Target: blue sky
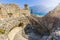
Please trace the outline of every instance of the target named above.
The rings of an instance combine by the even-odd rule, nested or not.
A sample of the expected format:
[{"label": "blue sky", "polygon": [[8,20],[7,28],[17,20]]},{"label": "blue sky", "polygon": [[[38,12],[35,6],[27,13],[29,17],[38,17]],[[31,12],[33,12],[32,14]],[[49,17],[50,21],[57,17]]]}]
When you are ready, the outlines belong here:
[{"label": "blue sky", "polygon": [[60,2],[60,0],[0,0],[0,3],[15,3],[19,5],[21,7],[25,6],[24,5],[24,4],[28,4],[30,7],[38,5],[41,5],[47,8],[48,10],[46,11],[49,11],[55,8]]},{"label": "blue sky", "polygon": [[47,7],[56,6],[60,1],[60,0],[0,0],[0,3],[15,3],[21,6],[23,6],[25,4],[29,4],[29,6],[39,5],[43,5]]}]

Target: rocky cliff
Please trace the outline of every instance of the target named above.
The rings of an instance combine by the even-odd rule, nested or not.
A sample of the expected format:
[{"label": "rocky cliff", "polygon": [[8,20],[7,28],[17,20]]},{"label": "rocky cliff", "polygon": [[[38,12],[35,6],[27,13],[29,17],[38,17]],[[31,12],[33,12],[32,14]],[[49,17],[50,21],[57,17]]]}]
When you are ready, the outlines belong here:
[{"label": "rocky cliff", "polygon": [[[60,3],[55,9],[51,10],[48,14],[43,17],[42,18],[40,22],[41,22],[41,24],[45,26],[49,31],[51,35],[49,36],[53,36],[50,38],[54,38],[49,40],[59,40],[60,39]],[[58,35],[59,37],[57,37]]]},{"label": "rocky cliff", "polygon": [[[0,4],[0,40],[59,40],[60,38],[60,5],[58,5],[55,9],[51,11],[46,15],[43,17],[37,15],[31,14],[30,13],[29,9],[25,10],[27,9],[23,9],[19,8],[16,4]],[[26,7],[27,5],[24,6],[27,8],[29,7]]]}]

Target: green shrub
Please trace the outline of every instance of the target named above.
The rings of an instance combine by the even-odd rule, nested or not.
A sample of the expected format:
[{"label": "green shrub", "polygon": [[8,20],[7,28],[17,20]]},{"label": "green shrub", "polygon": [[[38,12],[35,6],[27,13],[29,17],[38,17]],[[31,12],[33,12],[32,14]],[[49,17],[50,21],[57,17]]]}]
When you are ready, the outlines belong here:
[{"label": "green shrub", "polygon": [[5,32],[5,30],[1,29],[0,30],[0,34],[4,34]]}]

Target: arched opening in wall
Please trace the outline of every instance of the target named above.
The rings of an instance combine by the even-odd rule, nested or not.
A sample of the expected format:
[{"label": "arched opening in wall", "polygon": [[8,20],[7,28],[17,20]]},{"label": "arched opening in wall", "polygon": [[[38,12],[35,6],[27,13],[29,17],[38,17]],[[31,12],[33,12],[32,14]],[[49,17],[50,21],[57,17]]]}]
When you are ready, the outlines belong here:
[{"label": "arched opening in wall", "polygon": [[2,14],[2,11],[0,6],[0,14]]},{"label": "arched opening in wall", "polygon": [[8,13],[8,14],[10,18],[13,14],[12,13]]},{"label": "arched opening in wall", "polygon": [[0,9],[0,18],[3,18],[3,11],[1,6]]},{"label": "arched opening in wall", "polygon": [[1,7],[0,9],[1,11]]},{"label": "arched opening in wall", "polygon": [[21,13],[24,15],[26,15],[26,13]]},{"label": "arched opening in wall", "polygon": [[24,25],[25,24],[21,23],[18,25],[19,27]]}]

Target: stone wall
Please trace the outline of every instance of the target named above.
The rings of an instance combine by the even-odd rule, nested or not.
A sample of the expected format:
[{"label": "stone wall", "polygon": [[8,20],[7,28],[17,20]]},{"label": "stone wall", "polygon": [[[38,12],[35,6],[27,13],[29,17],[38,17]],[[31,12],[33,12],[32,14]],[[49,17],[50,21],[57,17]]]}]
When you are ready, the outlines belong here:
[{"label": "stone wall", "polygon": [[27,10],[19,8],[16,4],[0,4],[0,14],[5,17],[7,17],[5,18],[9,17],[9,14],[12,14],[14,16],[12,17],[19,16],[22,14],[26,15],[27,16],[31,15],[30,14],[30,10],[28,8]]},{"label": "stone wall", "polygon": [[21,21],[25,26],[28,22],[28,19],[24,16],[29,16],[30,15],[30,11],[28,10],[22,9],[17,6],[19,5],[13,4],[0,4],[0,29],[3,29],[7,32],[9,32],[11,29],[20,24]]}]

